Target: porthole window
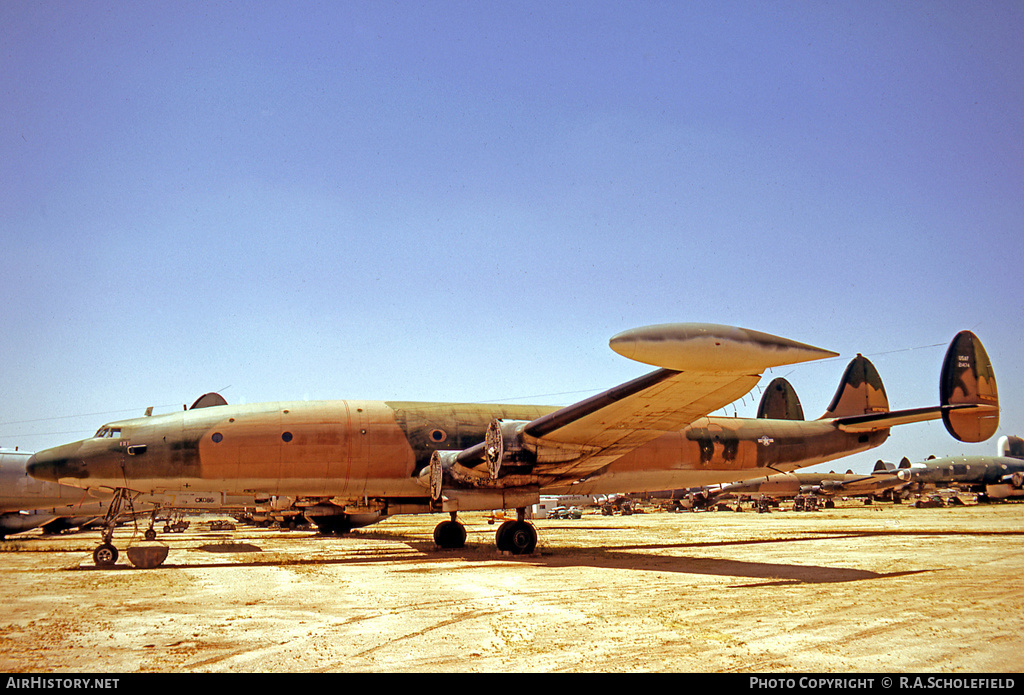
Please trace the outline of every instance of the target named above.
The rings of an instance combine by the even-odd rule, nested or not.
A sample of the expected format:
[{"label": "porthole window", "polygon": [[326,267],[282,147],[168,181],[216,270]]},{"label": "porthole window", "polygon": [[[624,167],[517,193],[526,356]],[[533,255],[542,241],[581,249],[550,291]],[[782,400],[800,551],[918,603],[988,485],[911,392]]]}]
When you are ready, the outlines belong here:
[{"label": "porthole window", "polygon": [[292,441],[293,437],[292,433],[288,432],[284,432],[282,435],[282,439],[284,442],[288,442]]},{"label": "porthole window", "polygon": [[433,429],[429,434],[431,441],[435,443],[442,443],[447,440],[447,435],[445,431],[441,429]]},{"label": "porthole window", "polygon": [[218,443],[222,441],[223,437],[222,433],[217,432],[212,435],[212,438],[213,442]]}]

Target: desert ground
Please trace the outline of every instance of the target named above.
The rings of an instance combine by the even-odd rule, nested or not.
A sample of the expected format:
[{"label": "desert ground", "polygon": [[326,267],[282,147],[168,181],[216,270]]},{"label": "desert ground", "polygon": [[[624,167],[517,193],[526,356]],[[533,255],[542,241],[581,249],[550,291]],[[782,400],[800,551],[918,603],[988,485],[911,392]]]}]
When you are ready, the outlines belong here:
[{"label": "desert ground", "polygon": [[0,670],[10,673],[271,672],[810,672],[814,673],[1017,672],[1024,670],[1023,503],[925,509],[850,500],[823,511],[649,513],[610,517],[591,512],[576,520],[536,520],[540,541],[535,554],[518,557],[499,553],[493,546],[495,528],[482,513],[462,515],[469,533],[464,550],[438,550],[432,542],[432,528],[444,515],[396,517],[342,537],[240,526],[234,531],[209,531],[209,518],[196,517],[187,532],[159,536],[170,548],[166,564],[153,570],[131,568],[123,550],[141,539],[129,525],[115,532],[122,559],[109,570],[93,566],[98,530],[47,538],[35,531],[0,542]]}]

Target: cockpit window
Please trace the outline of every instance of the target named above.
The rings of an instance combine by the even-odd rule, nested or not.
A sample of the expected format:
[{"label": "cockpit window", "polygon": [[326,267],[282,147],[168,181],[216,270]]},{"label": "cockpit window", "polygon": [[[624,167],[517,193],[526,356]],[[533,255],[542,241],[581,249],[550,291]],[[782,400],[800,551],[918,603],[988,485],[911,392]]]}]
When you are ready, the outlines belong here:
[{"label": "cockpit window", "polygon": [[94,438],[121,438],[121,428],[114,428],[102,427],[94,436]]}]

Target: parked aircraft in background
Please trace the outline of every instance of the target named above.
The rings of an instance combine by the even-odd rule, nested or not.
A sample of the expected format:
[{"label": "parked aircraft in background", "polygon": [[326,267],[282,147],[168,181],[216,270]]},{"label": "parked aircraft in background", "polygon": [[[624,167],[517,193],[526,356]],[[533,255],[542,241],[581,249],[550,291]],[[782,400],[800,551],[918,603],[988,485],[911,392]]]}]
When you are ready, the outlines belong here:
[{"label": "parked aircraft in background", "polygon": [[[0,449],[0,538],[40,527],[52,532],[78,527],[103,517],[106,505],[82,489],[36,479],[29,476],[25,467],[33,453],[9,449]],[[107,492],[102,496],[109,498],[111,493]]]},{"label": "parked aircraft in background", "polygon": [[612,338],[609,345],[622,355],[659,369],[567,407],[362,401],[280,402],[230,406],[218,395],[203,396],[187,411],[108,423],[89,439],[38,452],[29,466],[33,476],[86,488],[131,491],[193,490],[224,494],[263,494],[318,500],[311,518],[323,530],[341,531],[394,514],[440,512],[451,515],[434,530],[435,542],[442,547],[461,547],[467,534],[456,513],[468,510],[517,509],[517,520],[504,522],[496,531],[497,548],[517,554],[534,551],[537,531],[524,519],[526,508],[539,502],[540,494],[594,494],[693,487],[745,479],[754,471],[784,472],[873,448],[886,440],[893,425],[942,418],[949,432],[963,441],[981,441],[992,435],[998,425],[998,399],[992,366],[980,341],[967,330],[957,335],[947,352],[940,379],[940,406],[890,412],[879,374],[867,359],[859,355],[850,363],[827,413],[819,420],[719,417],[708,415],[750,392],[767,368],[836,356],[833,352],[756,331],[710,324],[665,324],[626,331]]},{"label": "parked aircraft in background", "polygon": [[769,500],[790,499],[802,496],[823,497],[866,497],[873,498],[906,484],[894,472],[855,474],[849,471],[845,474],[833,473],[784,473],[723,485],[711,496],[714,502],[724,499],[735,498],[759,499],[764,498]]},{"label": "parked aircraft in background", "polygon": [[[906,484],[892,472],[883,469],[870,475],[853,474],[850,470],[846,474],[828,473],[773,473],[743,481],[688,489],[655,492],[650,494],[650,498],[674,500],[672,508],[697,510],[711,508],[725,500],[736,499],[745,500],[756,499],[768,505],[782,499],[789,499],[801,496],[832,496],[836,495],[863,496],[881,494]],[[773,380],[763,392],[757,408],[757,419],[804,420],[804,415],[801,403],[793,387],[786,379],[780,377]]]},{"label": "parked aircraft in background", "polygon": [[1017,497],[1024,497],[1024,439],[1014,436],[1004,436],[997,441],[997,456],[962,456],[931,458],[923,462],[911,463],[904,458],[896,472],[899,478],[907,484],[909,490],[917,494],[942,488],[954,488],[961,491],[979,494],[979,501]]}]

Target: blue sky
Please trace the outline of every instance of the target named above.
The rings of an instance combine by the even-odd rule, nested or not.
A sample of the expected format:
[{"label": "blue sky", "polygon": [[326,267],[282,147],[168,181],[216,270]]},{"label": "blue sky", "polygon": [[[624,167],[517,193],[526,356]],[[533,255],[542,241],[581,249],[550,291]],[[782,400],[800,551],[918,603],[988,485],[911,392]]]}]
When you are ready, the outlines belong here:
[{"label": "blue sky", "polygon": [[[810,418],[824,411],[848,360],[861,351],[879,368],[894,409],[936,404],[944,345],[962,328],[976,331],[995,364],[1003,410],[999,434],[1024,434],[1021,264],[1024,248],[1024,10],[1019,2],[375,2],[8,2],[0,4],[0,234],[3,244],[0,445],[33,450],[87,436],[108,420],[177,408],[219,388],[230,402],[342,398],[569,403],[648,371],[608,350],[608,337],[637,325],[681,321],[725,323],[769,332],[841,352],[841,359],[775,371],[793,381]],[[933,422],[897,428],[882,448],[825,467],[867,470],[877,458],[994,452],[995,441],[964,446]],[[753,397],[734,410],[753,415]]]}]

